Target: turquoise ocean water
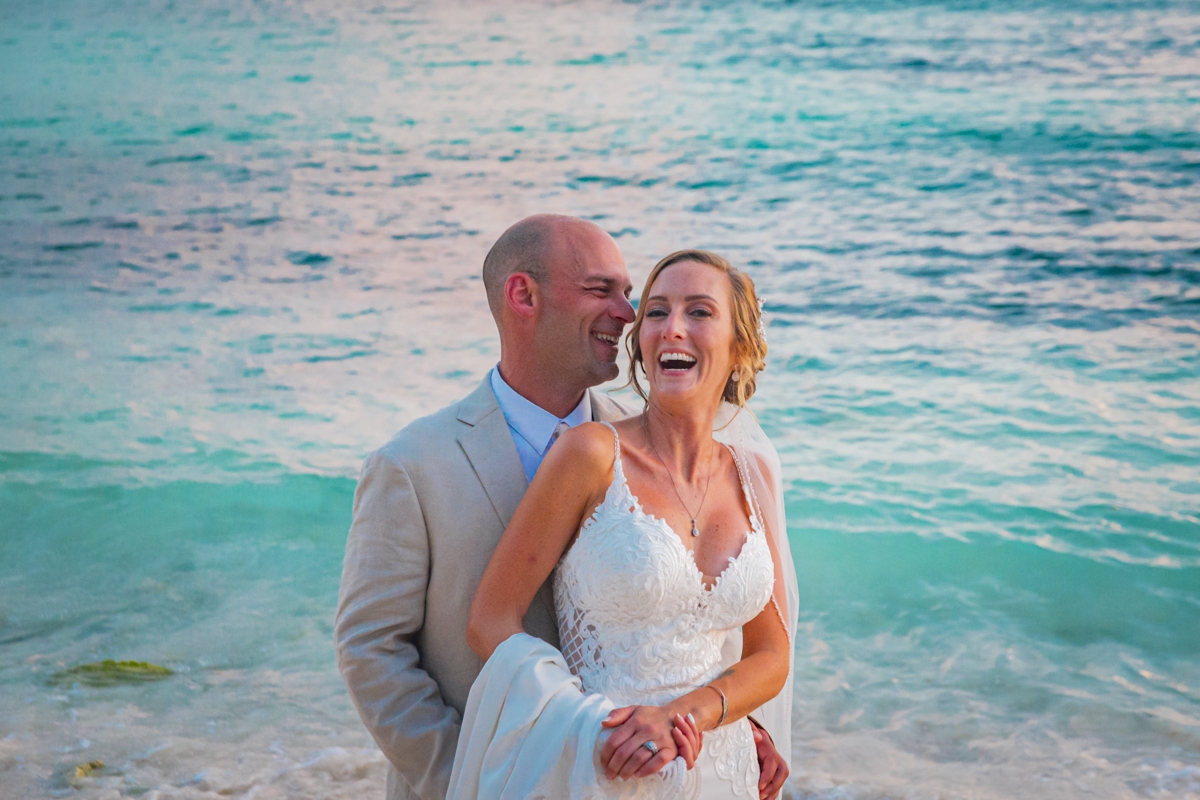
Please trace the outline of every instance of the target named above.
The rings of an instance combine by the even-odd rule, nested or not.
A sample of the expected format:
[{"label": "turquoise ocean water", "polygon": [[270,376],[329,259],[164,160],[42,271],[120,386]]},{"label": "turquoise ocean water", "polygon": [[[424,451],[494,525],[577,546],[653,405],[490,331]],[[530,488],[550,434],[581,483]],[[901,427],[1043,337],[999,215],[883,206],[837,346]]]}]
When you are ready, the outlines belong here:
[{"label": "turquoise ocean water", "polygon": [[[330,629],[355,478],[361,458],[406,423],[469,392],[499,355],[477,275],[487,247],[510,222],[546,209],[591,217],[615,235],[638,281],[658,257],[683,245],[717,249],[751,272],[767,301],[771,355],[754,408],[781,451],[802,602],[796,683],[795,796],[818,798],[1200,798],[1200,6],[1193,3],[613,3],[161,2],[0,0],[0,797],[353,798],[382,795],[383,761],[358,722],[334,666]],[[102,689],[50,681],[59,669],[103,658],[153,660],[178,671],[162,683]],[[104,761],[93,778],[75,779],[75,764]]]}]

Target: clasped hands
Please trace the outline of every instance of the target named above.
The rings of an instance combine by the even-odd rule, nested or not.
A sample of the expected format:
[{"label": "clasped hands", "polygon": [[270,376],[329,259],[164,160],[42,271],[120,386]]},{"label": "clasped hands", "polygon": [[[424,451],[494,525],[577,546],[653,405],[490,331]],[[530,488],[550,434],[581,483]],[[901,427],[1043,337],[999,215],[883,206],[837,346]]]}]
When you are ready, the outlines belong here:
[{"label": "clasped hands", "polygon": [[614,709],[602,723],[604,729],[614,729],[601,750],[600,760],[608,780],[638,778],[655,774],[678,756],[682,756],[689,770],[693,767],[702,747],[703,736],[690,713],[687,717],[677,714],[672,715],[665,707],[646,705],[642,706],[630,706]]},{"label": "clasped hands", "polygon": [[[703,746],[703,735],[691,714],[684,717],[657,706],[628,706],[614,709],[602,723],[603,728],[613,730],[601,751],[600,759],[609,780],[645,777],[656,773],[678,756],[682,756],[689,770],[693,768]],[[759,798],[775,798],[789,774],[788,767],[773,745],[765,730],[753,725],[753,733],[760,767]],[[653,742],[657,752],[643,745],[648,741]]]}]

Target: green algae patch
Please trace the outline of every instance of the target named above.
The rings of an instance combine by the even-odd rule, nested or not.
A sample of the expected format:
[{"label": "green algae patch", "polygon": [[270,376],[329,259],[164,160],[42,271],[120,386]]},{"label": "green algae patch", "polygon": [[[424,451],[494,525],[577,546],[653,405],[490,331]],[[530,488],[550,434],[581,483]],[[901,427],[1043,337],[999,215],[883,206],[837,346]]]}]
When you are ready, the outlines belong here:
[{"label": "green algae patch", "polygon": [[67,684],[77,682],[91,686],[99,687],[150,682],[165,679],[175,673],[169,668],[145,662],[105,660],[98,662],[84,664],[59,672],[50,681],[57,684]]},{"label": "green algae patch", "polygon": [[61,787],[70,787],[77,790],[83,789],[91,782],[87,779],[100,777],[106,766],[103,761],[97,760],[79,764],[72,768],[68,767],[58,775],[59,780],[54,782]]}]

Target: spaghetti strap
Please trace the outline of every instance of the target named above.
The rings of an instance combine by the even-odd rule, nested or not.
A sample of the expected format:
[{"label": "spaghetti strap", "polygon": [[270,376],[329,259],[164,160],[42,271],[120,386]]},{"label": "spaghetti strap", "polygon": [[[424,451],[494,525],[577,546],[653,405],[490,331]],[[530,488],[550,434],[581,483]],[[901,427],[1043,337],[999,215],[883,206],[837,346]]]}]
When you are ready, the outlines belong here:
[{"label": "spaghetti strap", "polygon": [[619,435],[614,426],[610,423],[606,421],[600,421],[601,424],[608,428],[612,433],[614,437],[614,483],[625,484],[621,462],[620,452],[621,454]]},{"label": "spaghetti strap", "polygon": [[726,448],[729,452],[736,466],[743,495],[749,508],[750,520],[752,529],[758,529],[762,527],[757,498],[745,469],[734,448],[726,444]]}]

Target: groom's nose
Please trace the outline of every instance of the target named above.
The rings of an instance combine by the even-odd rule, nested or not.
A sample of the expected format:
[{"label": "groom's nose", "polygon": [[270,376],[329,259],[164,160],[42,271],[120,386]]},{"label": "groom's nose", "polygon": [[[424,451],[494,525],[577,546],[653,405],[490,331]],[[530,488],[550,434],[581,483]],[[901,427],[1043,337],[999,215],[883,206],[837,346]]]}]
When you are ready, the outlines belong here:
[{"label": "groom's nose", "polygon": [[635,311],[629,299],[623,295],[618,295],[618,298],[615,310],[610,311],[610,315],[626,324],[631,324],[636,316]]}]

